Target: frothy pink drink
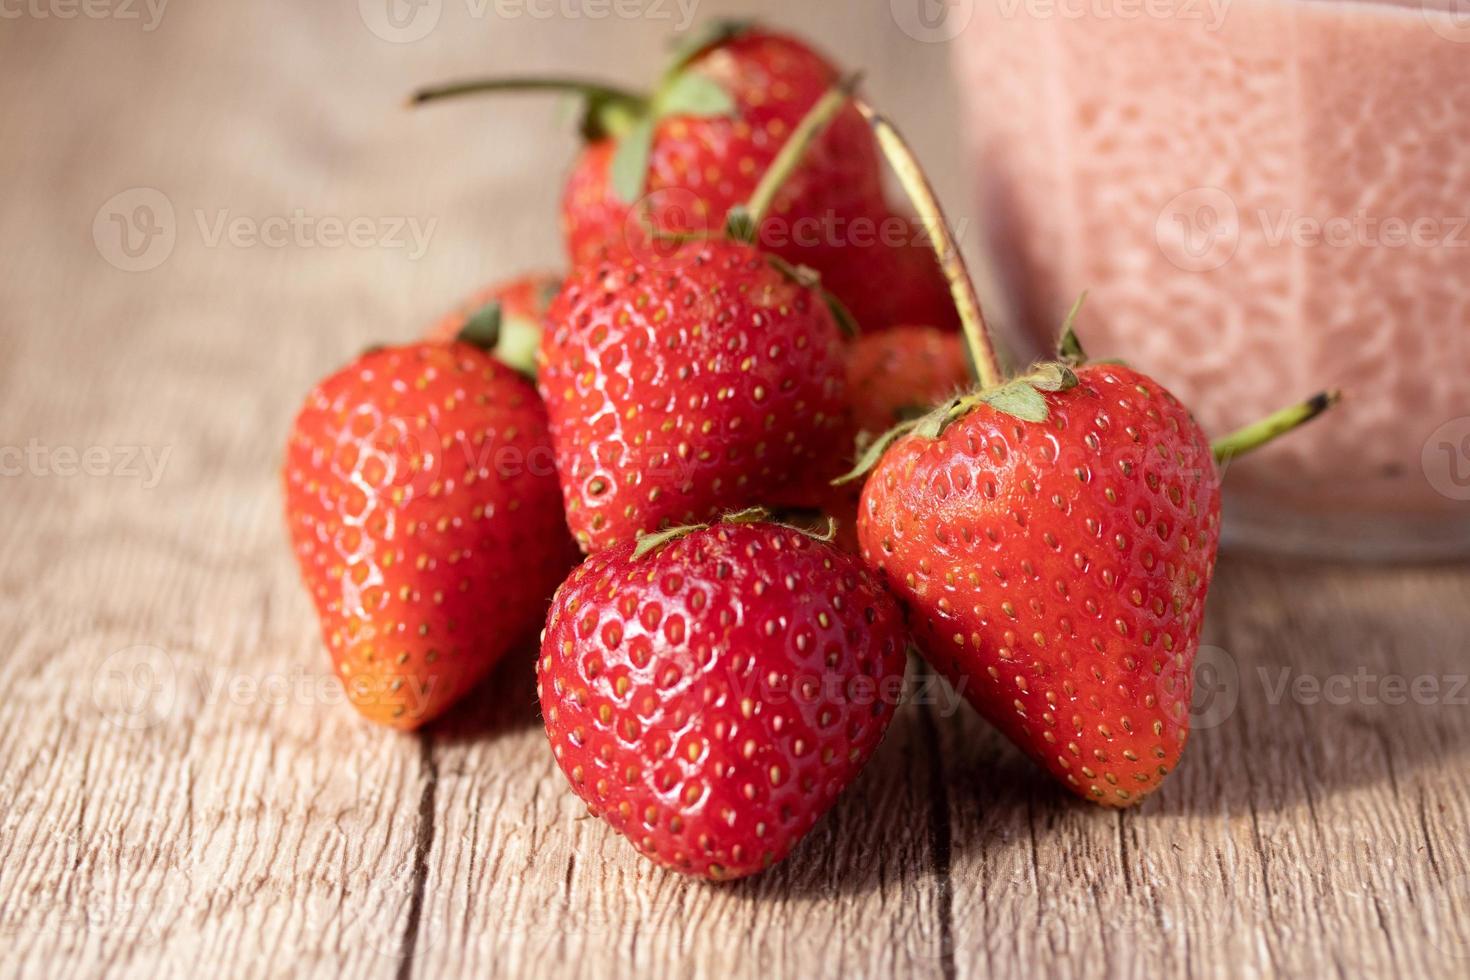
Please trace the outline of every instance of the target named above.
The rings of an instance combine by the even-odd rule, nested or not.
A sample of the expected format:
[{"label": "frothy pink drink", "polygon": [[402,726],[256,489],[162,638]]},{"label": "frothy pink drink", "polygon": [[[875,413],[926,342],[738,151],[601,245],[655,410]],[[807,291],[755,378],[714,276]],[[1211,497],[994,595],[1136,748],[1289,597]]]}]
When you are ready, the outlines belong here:
[{"label": "frothy pink drink", "polygon": [[1119,356],[1160,379],[1189,404],[1207,430],[1219,435],[1324,387],[1342,387],[1348,397],[1334,413],[1230,469],[1228,538],[1279,549],[1373,557],[1470,553],[1470,2],[1385,3],[1296,0],[978,0],[955,43],[988,256],[1004,292],[1001,314],[1041,353],[1079,292],[1090,291],[1078,331],[1093,357]]}]

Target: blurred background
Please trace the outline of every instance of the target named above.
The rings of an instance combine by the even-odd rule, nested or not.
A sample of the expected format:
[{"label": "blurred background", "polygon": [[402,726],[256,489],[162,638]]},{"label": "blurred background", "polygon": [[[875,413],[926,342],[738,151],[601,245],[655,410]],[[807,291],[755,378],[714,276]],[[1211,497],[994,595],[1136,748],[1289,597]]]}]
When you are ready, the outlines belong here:
[{"label": "blurred background", "polygon": [[[327,3],[181,3],[157,0],[17,0],[0,10],[0,163],[10,182],[0,212],[12,245],[0,277],[0,373],[23,373],[2,394],[21,446],[190,444],[221,454],[180,453],[172,467],[271,469],[298,394],[367,344],[409,339],[476,288],[521,271],[564,266],[556,206],[579,141],[570,100],[548,95],[504,95],[408,111],[403,100],[419,85],[467,76],[570,73],[644,88],[662,69],[671,47],[719,17],[757,18],[811,39],[840,65],[864,70],[866,94],[900,124],[930,171],[990,311],[1021,360],[1045,353],[1064,311],[1082,290],[1092,291],[1080,325],[1094,356],[1123,356],[1172,387],[1215,434],[1330,385],[1350,391],[1336,416],[1240,465],[1233,475],[1226,543],[1347,558],[1463,556],[1470,545],[1470,224],[1463,116],[1470,26],[1450,0],[1391,5],[1245,0],[1067,3],[1050,0],[813,0],[333,0]],[[1429,242],[1389,240],[1393,229],[1428,228]],[[236,445],[221,445],[231,421],[249,416]]]}]

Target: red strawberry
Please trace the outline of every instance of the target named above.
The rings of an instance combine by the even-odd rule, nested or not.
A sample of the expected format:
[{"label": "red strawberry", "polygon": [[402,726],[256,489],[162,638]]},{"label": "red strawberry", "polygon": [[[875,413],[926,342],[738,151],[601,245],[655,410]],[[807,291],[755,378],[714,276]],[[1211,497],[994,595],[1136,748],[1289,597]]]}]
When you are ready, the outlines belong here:
[{"label": "red strawberry", "polygon": [[1075,387],[1043,395],[1050,414],[1045,422],[1026,422],[982,403],[932,438],[909,434],[890,447],[867,481],[858,522],[863,554],[908,605],[915,637],[929,660],[1016,744],[1076,792],[1109,805],[1131,805],[1150,792],[1177,763],[1187,734],[1193,663],[1219,537],[1219,486],[1208,441],[1185,409],[1153,380],[1119,365],[1079,368]]},{"label": "red strawberry", "polygon": [[731,240],[715,239],[686,244],[670,259],[617,251],[572,273],[551,309],[541,351],[540,389],[547,406],[569,524],[583,550],[591,553],[662,527],[705,520],[723,511],[772,502],[791,505],[816,489],[819,477],[839,470],[846,448],[845,344],[821,294],[779,270],[756,248]]},{"label": "red strawberry", "polygon": [[440,713],[484,676],[509,648],[534,636],[550,596],[576,556],[563,520],[543,407],[527,379],[471,344],[421,344],[371,351],[323,382],[308,397],[292,429],[284,472],[288,526],[304,580],[317,608],[327,646],[351,701],[368,719],[402,729],[417,727]]},{"label": "red strawberry", "polygon": [[560,287],[561,275],[547,272],[538,272],[493,284],[473,294],[453,311],[440,318],[424,336],[425,341],[444,342],[454,341],[467,326],[475,330],[478,324],[493,320],[502,343],[511,342],[510,334],[530,335],[539,341],[540,327],[547,308]]},{"label": "red strawberry", "polygon": [[862,336],[853,343],[849,354],[847,375],[855,425],[859,432],[877,436],[902,421],[921,415],[950,396],[971,387],[972,379],[961,336],[927,326],[899,326],[889,331]]},{"label": "red strawberry", "polygon": [[[1060,362],[1040,366],[1024,377],[1003,383],[973,289],[951,236],[940,243],[983,389],[953,398],[929,415],[887,433],[869,449],[878,461],[862,493],[858,530],[864,558],[905,602],[916,640],[926,656],[989,721],[1075,793],[1108,806],[1131,806],[1155,789],[1178,762],[1187,736],[1195,656],[1220,533],[1220,494],[1215,455],[1245,450],[1317,414],[1331,402],[1325,395],[1212,446],[1186,409],[1157,382],[1122,365],[1087,365],[1067,321]],[[938,203],[911,152],[887,121],[863,107],[929,227],[946,227]]]},{"label": "red strawberry", "polygon": [[[864,334],[849,345],[847,376],[854,444],[865,444],[902,421],[921,415],[972,383],[961,336],[930,327],[902,326],[877,334]],[[861,485],[844,484],[825,487],[808,496],[820,501],[819,510],[837,521],[838,529],[835,543],[844,550],[859,553],[856,524]]]},{"label": "red strawberry", "polygon": [[[719,24],[706,40],[684,51],[653,96],[641,96],[601,86],[571,85],[587,97],[588,111],[583,127],[590,140],[574,167],[563,194],[562,224],[573,265],[595,260],[605,247],[645,243],[645,222],[665,232],[716,232],[732,208],[747,201],[791,132],[840,74],[827,59],[797,38],[741,25]],[[884,199],[879,161],[871,131],[851,106],[841,113],[784,183],[759,242],[765,249],[814,270],[868,331],[917,320],[955,329],[958,324],[940,269],[911,219],[895,214]],[[546,81],[501,80],[458,84],[419,93],[416,102],[477,90],[548,86]]]},{"label": "red strawberry", "polygon": [[646,856],[674,870],[714,879],[736,878],[759,871],[782,859],[851,782],[872,754],[892,717],[907,658],[901,612],[855,558],[785,526],[724,523],[690,532],[639,556],[631,543],[594,555],[558,589],[543,635],[537,685],[550,744],[575,793]]}]

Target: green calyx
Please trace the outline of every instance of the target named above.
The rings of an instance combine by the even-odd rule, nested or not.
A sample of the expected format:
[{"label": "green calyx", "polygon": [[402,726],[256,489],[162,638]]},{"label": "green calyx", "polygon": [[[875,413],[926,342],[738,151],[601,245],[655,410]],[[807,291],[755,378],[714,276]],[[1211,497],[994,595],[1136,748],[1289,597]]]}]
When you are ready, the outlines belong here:
[{"label": "green calyx", "polygon": [[534,378],[536,370],[535,358],[542,332],[540,325],[525,317],[505,314],[499,300],[492,300],[468,317],[464,325],[456,336],[457,341],[471,344],[488,352],[523,375]]},{"label": "green calyx", "polygon": [[620,133],[612,133],[617,143],[610,166],[609,181],[612,189],[623,202],[632,203],[642,196],[646,182],[657,125],[664,119],[675,116],[706,118],[734,115],[736,108],[734,100],[715,80],[692,69],[682,69],[667,77],[642,110]]},{"label": "green calyx", "polygon": [[886,431],[866,446],[854,468],[832,483],[840,485],[858,480],[875,467],[886,451],[899,439],[908,435],[930,440],[938,438],[951,425],[985,404],[996,411],[1023,421],[1037,423],[1045,421],[1049,414],[1045,394],[1067,390],[1077,385],[1078,379],[1071,366],[1058,362],[1046,362],[1034,366],[1028,373],[993,387],[955,396],[918,418],[903,422]]},{"label": "green calyx", "polygon": [[[801,533],[819,541],[830,542],[836,537],[837,521],[827,516],[825,530],[817,532],[808,527],[778,519],[771,511],[763,507],[751,507],[725,514],[717,523],[724,524],[745,524],[768,523]],[[647,532],[639,534],[633,553],[635,559],[643,557],[667,544],[700,530],[708,529],[711,525],[707,523],[701,523],[670,528],[655,532]]]}]

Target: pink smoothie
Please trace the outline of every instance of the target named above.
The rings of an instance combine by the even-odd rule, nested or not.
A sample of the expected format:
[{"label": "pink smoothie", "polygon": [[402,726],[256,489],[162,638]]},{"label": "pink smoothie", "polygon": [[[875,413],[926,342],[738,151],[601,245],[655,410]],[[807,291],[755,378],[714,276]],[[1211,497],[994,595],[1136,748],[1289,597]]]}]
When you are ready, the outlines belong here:
[{"label": "pink smoothie", "polygon": [[980,0],[955,43],[988,256],[1003,290],[1000,314],[1027,337],[1033,354],[1050,344],[1068,307],[1083,289],[1091,292],[1078,331],[1092,356],[1118,356],[1156,376],[1190,405],[1208,432],[1220,434],[1323,387],[1341,386],[1349,396],[1335,413],[1232,469],[1225,483],[1234,539],[1295,550],[1374,556],[1470,552],[1470,7],[1453,16],[1455,0],[1388,4],[1331,0]]}]

